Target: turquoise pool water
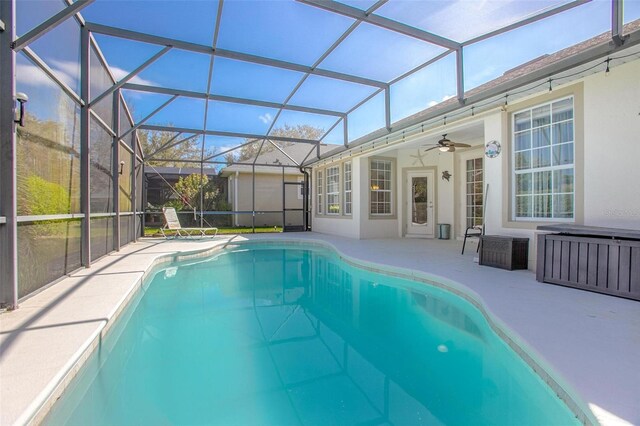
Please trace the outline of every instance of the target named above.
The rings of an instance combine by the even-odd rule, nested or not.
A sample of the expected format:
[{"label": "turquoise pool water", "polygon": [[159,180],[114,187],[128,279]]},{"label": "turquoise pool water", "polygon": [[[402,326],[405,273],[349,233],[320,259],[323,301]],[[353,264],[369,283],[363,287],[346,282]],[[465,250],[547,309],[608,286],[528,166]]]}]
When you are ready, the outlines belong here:
[{"label": "turquoise pool water", "polygon": [[404,425],[558,425],[577,424],[577,419],[533,371],[490,328],[481,313],[468,302],[445,291],[422,284],[365,271],[344,263],[331,251],[314,247],[255,244],[232,247],[207,260],[160,268],[92,356],[44,422],[51,425],[374,425],[381,424]]}]

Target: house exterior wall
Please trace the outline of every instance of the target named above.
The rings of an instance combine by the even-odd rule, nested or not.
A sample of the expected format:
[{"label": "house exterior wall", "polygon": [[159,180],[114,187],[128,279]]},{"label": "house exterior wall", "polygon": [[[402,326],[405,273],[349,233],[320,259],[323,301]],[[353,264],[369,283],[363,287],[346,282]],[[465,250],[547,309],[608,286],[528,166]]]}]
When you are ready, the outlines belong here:
[{"label": "house exterior wall", "polygon": [[[401,212],[401,203],[397,189],[400,182],[397,175],[397,154],[394,152],[386,152],[378,155],[373,155],[360,159],[360,165],[362,172],[359,177],[360,185],[362,190],[359,196],[361,209],[359,210],[360,224],[360,239],[383,238],[398,238],[398,219]],[[370,214],[370,176],[369,172],[370,168],[370,161],[373,159],[392,160],[392,166],[393,180],[392,184],[394,188],[392,195],[392,211],[390,216],[375,216]]]},{"label": "house exterior wall", "polygon": [[528,237],[530,242],[529,251],[529,268],[534,269],[536,258],[536,226],[550,222],[514,222],[511,218],[511,194],[510,138],[509,123],[513,112],[528,106],[559,98],[567,94],[575,95],[575,219],[572,223],[590,226],[598,226],[640,229],[640,189],[636,186],[640,179],[640,120],[638,113],[640,94],[640,60],[613,68],[608,76],[603,73],[594,74],[577,83],[567,85],[511,105],[507,112],[497,113],[485,119],[485,140],[506,141],[506,148],[497,159],[485,159],[485,176],[490,186],[487,205],[487,233]]},{"label": "house exterior wall", "polygon": [[586,225],[640,229],[640,154],[640,59],[612,69],[607,77],[602,73],[593,76],[585,80],[585,167],[584,184],[585,188],[584,209],[584,219]]},{"label": "house exterior wall", "polygon": [[[434,237],[437,237],[437,224],[442,223],[454,225],[454,180],[457,175],[454,165],[454,156],[447,153],[442,153],[436,149],[425,153],[425,148],[398,149],[398,165],[397,172],[398,180],[397,191],[401,200],[399,210],[397,236],[406,236],[409,217],[409,203],[406,192],[406,173],[410,171],[434,170],[434,191],[437,197],[434,201],[435,207],[432,218],[428,218],[434,223]],[[444,171],[450,172],[453,176],[449,181],[443,180],[441,176]],[[417,157],[420,153],[424,155],[421,163]]]},{"label": "house exterior wall", "polygon": [[[480,128],[476,138],[463,141],[475,147],[450,154],[432,150],[423,157],[423,165],[436,168],[437,204],[435,222],[453,224],[452,235],[461,239],[466,227],[464,189],[466,175],[464,167],[466,158],[483,156],[484,165],[483,186],[489,185],[486,206],[486,233],[526,237],[530,239],[529,264],[531,270],[535,265],[537,225],[555,222],[529,221],[514,221],[512,216],[511,123],[513,112],[570,95],[574,96],[575,152],[575,217],[572,223],[588,225],[640,229],[640,190],[637,186],[640,181],[640,78],[640,61],[636,60],[611,69],[609,75],[597,73],[549,91],[544,89],[536,94],[474,117],[462,119],[432,133],[444,132],[462,125],[474,125]],[[406,206],[403,171],[421,166],[415,158],[417,148],[404,148],[400,146],[390,150],[380,149],[368,155],[352,158],[354,175],[353,214],[352,218],[330,219],[318,215],[315,206],[313,211],[314,231],[363,239],[401,237],[405,235],[406,219]],[[369,214],[369,161],[371,156],[394,159],[395,215],[387,219],[372,218]],[[500,141],[503,151],[496,159],[484,156],[484,144],[492,140]],[[440,176],[445,169],[453,175],[449,183]],[[314,205],[317,200],[315,183],[312,188]],[[324,166],[314,167],[314,182],[316,171]]]},{"label": "house exterior wall", "polygon": [[[356,158],[342,161],[336,163],[340,169],[340,197],[341,211],[339,215],[328,215],[324,214],[320,215],[317,212],[317,167],[313,172],[311,182],[311,192],[312,226],[312,230],[316,232],[339,235],[351,238],[360,238],[360,215],[356,212],[360,212],[361,200],[356,194],[362,194],[361,186],[362,184],[360,177],[364,170],[361,164],[363,158]],[[351,161],[352,171],[352,192],[353,196],[352,205],[352,214],[348,215],[344,213],[344,164]],[[326,186],[326,174],[323,178]],[[322,168],[323,173],[326,173],[326,168]]]},{"label": "house exterior wall", "polygon": [[[255,211],[282,211],[283,205],[283,178],[281,174],[274,174],[256,173],[255,182],[256,189],[255,194]],[[235,174],[229,177],[231,190],[229,192],[234,210],[251,212],[253,208],[253,178],[251,173],[238,173],[237,178]],[[283,226],[283,213],[257,213],[254,225],[258,227],[269,226]],[[299,189],[297,185],[286,185],[286,208],[302,208],[303,202],[298,193]],[[287,212],[286,219],[286,225],[303,225],[303,219],[302,212]],[[236,214],[235,226],[251,227],[253,223],[252,214]],[[296,182],[302,178],[302,174],[285,174],[285,182]],[[234,200],[235,194],[237,194],[237,200]]]}]

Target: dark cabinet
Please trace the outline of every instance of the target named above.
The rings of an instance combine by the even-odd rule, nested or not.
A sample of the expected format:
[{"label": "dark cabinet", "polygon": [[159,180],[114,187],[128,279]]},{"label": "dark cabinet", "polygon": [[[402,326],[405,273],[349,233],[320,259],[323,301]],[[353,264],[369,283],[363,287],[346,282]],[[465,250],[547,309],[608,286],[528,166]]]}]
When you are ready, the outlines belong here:
[{"label": "dark cabinet", "polygon": [[640,231],[593,227],[583,227],[575,225],[540,226],[538,229],[559,232],[552,234],[542,234],[538,236],[536,277],[539,282],[557,284],[636,300],[640,300]]},{"label": "dark cabinet", "polygon": [[480,236],[479,264],[482,265],[495,267],[509,270],[524,269],[528,269],[528,251],[529,239],[516,237],[489,235]]}]

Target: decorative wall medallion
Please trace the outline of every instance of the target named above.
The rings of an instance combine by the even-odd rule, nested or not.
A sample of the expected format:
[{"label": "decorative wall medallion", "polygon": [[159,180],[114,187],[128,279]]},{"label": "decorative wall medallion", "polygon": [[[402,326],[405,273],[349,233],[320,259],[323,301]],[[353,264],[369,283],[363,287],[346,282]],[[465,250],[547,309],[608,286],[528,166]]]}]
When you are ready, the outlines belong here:
[{"label": "decorative wall medallion", "polygon": [[485,147],[485,154],[487,158],[495,158],[499,155],[501,151],[501,147],[500,143],[496,140],[488,141]]}]

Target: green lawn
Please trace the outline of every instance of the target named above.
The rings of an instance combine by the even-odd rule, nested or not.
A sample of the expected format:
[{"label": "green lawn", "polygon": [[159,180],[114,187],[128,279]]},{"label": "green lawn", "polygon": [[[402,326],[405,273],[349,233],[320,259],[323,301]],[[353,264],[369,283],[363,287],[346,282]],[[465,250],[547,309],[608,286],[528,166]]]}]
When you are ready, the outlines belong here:
[{"label": "green lawn", "polygon": [[[218,228],[218,235],[225,234],[245,234],[253,232],[252,228],[248,227],[231,227],[227,228]],[[256,227],[255,230],[256,233],[277,233],[282,232],[282,227],[278,226],[273,227]],[[161,237],[160,228],[158,227],[145,227],[145,237]],[[207,235],[213,235],[216,231],[207,231]],[[171,231],[165,231],[168,235],[172,235]]]}]

